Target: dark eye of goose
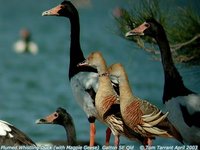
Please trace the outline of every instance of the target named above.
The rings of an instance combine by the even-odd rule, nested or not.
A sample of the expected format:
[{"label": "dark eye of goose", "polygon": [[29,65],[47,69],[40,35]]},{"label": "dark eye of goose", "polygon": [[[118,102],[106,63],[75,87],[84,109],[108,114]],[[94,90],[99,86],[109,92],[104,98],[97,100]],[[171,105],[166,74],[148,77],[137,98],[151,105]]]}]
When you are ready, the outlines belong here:
[{"label": "dark eye of goose", "polygon": [[58,117],[58,114],[56,113],[55,112],[54,117]]},{"label": "dark eye of goose", "polygon": [[145,26],[146,27],[148,27],[146,28],[150,27],[150,24],[146,23]]}]

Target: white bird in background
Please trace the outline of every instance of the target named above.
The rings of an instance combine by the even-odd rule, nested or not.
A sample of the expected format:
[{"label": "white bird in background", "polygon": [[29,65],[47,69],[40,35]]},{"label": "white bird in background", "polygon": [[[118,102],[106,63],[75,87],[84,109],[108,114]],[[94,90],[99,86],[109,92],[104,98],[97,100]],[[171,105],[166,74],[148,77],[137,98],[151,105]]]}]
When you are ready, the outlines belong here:
[{"label": "white bird in background", "polygon": [[16,53],[25,53],[25,52],[29,53],[34,54],[34,55],[38,53],[38,47],[36,43],[32,41],[31,40],[31,33],[26,29],[22,29],[20,32],[21,39],[17,41],[14,45],[14,49]]}]

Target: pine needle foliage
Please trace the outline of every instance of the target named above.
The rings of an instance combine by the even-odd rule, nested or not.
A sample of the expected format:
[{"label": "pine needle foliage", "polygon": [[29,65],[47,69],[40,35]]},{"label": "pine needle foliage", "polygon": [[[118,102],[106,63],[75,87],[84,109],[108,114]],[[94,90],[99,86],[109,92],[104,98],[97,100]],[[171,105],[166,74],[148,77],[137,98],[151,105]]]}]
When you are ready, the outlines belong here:
[{"label": "pine needle foliage", "polygon": [[[149,18],[153,18],[162,24],[167,34],[170,43],[171,49],[174,59],[178,62],[200,62],[200,16],[197,8],[197,11],[190,5],[179,7],[180,6],[175,6],[165,9],[164,4],[169,3],[173,3],[173,0],[161,1],[163,0],[141,0],[136,3],[136,1],[130,1],[129,7],[131,7],[130,9],[126,8],[121,8],[121,17],[115,17],[117,27],[119,32],[117,33],[124,38],[125,33],[131,29],[135,28]],[[127,40],[131,40],[141,47],[145,50],[151,53],[155,56],[159,56],[159,52],[156,48],[154,39],[145,37],[132,37]],[[197,5],[200,5],[200,1],[196,1]]]}]

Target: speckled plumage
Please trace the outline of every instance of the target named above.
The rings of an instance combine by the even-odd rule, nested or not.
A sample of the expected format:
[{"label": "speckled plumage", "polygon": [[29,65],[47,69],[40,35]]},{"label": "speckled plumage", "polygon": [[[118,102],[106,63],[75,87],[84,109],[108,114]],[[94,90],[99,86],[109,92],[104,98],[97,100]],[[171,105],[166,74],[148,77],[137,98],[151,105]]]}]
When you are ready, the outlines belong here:
[{"label": "speckled plumage", "polygon": [[95,67],[98,71],[99,77],[99,86],[96,94],[95,103],[96,108],[97,112],[98,113],[100,118],[99,119],[106,124],[110,128],[116,139],[121,135],[122,135],[130,139],[139,141],[143,143],[144,145],[144,138],[142,138],[139,134],[135,133],[128,128],[124,123],[121,116],[120,112],[119,101],[119,97],[116,93],[112,85],[111,79],[107,73],[107,66],[105,61],[101,53],[99,52],[92,52],[84,62],[79,65],[86,65]]},{"label": "speckled plumage", "polygon": [[128,78],[126,73],[125,70],[121,64],[113,64],[108,70],[108,72],[112,75],[117,77],[119,81],[120,95],[119,100],[120,98],[120,107],[121,113],[123,120],[127,126],[137,133],[138,133],[144,137],[148,138],[152,138],[156,136],[167,137],[172,137],[172,136],[181,142],[182,142],[182,138],[181,136],[174,126],[170,123],[168,119],[166,118],[168,113],[164,114],[154,105],[145,100],[143,100],[139,98],[134,95],[133,94],[129,84]]}]

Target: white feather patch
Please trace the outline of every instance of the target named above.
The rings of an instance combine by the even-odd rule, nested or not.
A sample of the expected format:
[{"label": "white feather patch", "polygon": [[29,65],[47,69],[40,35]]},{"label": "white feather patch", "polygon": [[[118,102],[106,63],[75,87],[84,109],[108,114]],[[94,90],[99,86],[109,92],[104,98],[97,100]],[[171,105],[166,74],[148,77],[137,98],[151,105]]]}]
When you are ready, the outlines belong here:
[{"label": "white feather patch", "polygon": [[[180,96],[172,99],[167,102],[166,101],[165,107],[166,111],[170,112],[169,113],[168,117],[169,119],[178,130],[181,134],[183,137],[185,142],[190,144],[199,142],[200,136],[200,128],[194,127],[196,126],[191,126],[191,127],[186,124],[183,117],[182,112],[180,108],[180,105],[185,106],[187,109],[189,114],[192,114],[200,111],[200,95],[195,94],[191,94],[187,96]],[[197,119],[199,119],[198,117]]]},{"label": "white feather patch", "polygon": [[10,138],[11,138],[15,137],[10,133],[8,134]]},{"label": "white feather patch", "polygon": [[4,121],[0,120],[0,136],[6,136],[7,134],[7,132],[11,132],[11,129],[8,125],[10,124]]}]

